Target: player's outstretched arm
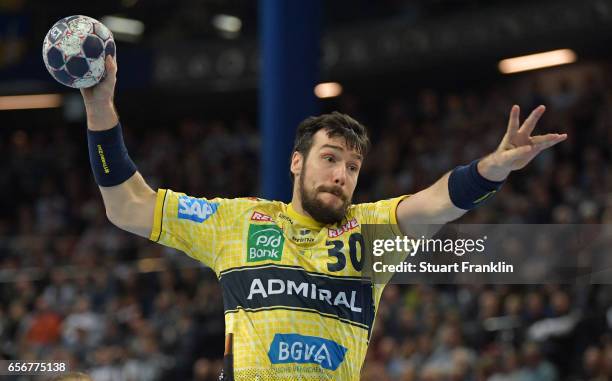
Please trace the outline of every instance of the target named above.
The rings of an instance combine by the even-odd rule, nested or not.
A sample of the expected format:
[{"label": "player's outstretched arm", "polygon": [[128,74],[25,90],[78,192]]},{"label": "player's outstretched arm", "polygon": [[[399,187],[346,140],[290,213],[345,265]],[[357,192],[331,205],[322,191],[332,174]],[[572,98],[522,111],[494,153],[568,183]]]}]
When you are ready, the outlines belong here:
[{"label": "player's outstretched arm", "polygon": [[148,186],[127,154],[113,100],[117,69],[116,61],[110,56],[106,57],[106,78],[96,86],[81,90],[87,112],[88,138],[91,166],[103,198],[107,216],[111,222],[120,228],[146,238],[150,236],[153,224],[153,218],[156,199],[156,192]]},{"label": "player's outstretched arm", "polygon": [[536,107],[521,126],[519,119],[520,108],[515,105],[511,110],[507,131],[497,149],[492,153],[465,166],[461,166],[446,174],[431,186],[401,201],[397,209],[397,219],[402,231],[415,233],[415,227],[430,224],[443,224],[459,218],[463,214],[491,196],[498,190],[511,172],[523,168],[542,151],[553,146],[567,138],[567,134],[549,134],[537,136],[530,136],[545,110],[544,106]]}]

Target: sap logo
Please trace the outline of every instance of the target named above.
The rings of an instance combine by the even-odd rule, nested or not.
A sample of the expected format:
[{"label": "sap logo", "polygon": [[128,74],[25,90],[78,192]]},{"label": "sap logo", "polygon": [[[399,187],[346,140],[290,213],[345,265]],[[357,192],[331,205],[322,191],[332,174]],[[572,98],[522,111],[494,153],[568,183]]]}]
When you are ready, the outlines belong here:
[{"label": "sap logo", "polygon": [[355,228],[359,225],[356,219],[354,217],[353,219],[344,224],[339,228],[335,229],[329,229],[328,232],[328,236],[334,238],[339,236],[346,232]]},{"label": "sap logo", "polygon": [[255,221],[270,222],[272,221],[271,217],[263,213],[262,213],[255,211],[254,211],[251,217],[251,220]]},{"label": "sap logo", "polygon": [[179,205],[178,216],[179,219],[185,219],[197,222],[203,222],[216,213],[218,207],[218,203],[212,202],[206,200],[198,199],[186,196],[180,196],[178,200]]},{"label": "sap logo", "polygon": [[280,261],[282,256],[284,241],[284,237],[280,228],[275,225],[255,225],[251,224],[249,228],[247,244],[247,262],[260,261],[270,259],[268,260]]},{"label": "sap logo", "polygon": [[275,334],[268,353],[269,358],[272,364],[299,363],[306,363],[317,364],[322,367],[329,370],[336,370],[344,360],[347,348],[331,340],[326,339],[314,336],[307,336],[296,334]]}]

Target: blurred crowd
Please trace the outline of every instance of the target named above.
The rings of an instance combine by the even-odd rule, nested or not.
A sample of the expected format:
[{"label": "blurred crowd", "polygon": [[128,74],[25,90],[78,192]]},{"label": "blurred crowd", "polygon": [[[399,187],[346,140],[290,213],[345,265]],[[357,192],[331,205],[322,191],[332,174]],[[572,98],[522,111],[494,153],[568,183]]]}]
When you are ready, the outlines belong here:
[{"label": "blurred crowd", "polygon": [[[3,192],[0,207],[0,358],[70,362],[71,368],[86,371],[97,381],[215,380],[221,367],[224,326],[221,293],[213,273],[184,255],[120,231],[106,220],[101,198],[90,172],[84,135],[59,124],[41,130],[18,127],[1,130],[0,151],[4,153],[0,182]],[[377,200],[425,188],[452,167],[468,162],[495,149],[504,132],[511,104],[521,104],[522,116],[541,103],[549,108],[535,132],[567,132],[570,138],[512,177],[497,197],[486,206],[467,214],[460,221],[471,223],[612,223],[612,79],[592,74],[578,82],[562,78],[542,84],[538,77],[497,83],[468,92],[426,89],[374,106],[347,94],[336,107],[368,125],[375,146],[364,164],[354,202]],[[596,381],[612,379],[612,285],[573,285],[454,285],[388,285],[383,297],[362,375],[364,380],[441,381]],[[140,125],[135,121],[124,121],[127,147],[151,187],[167,187],[193,195],[234,197],[256,195],[259,187],[257,172],[260,142],[253,120],[240,118],[227,120],[184,119],[173,125]]]}]

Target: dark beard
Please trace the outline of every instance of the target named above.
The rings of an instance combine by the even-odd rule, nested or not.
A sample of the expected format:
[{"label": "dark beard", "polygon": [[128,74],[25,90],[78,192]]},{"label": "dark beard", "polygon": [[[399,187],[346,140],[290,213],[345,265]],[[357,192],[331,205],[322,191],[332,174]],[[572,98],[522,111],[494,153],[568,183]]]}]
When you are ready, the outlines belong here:
[{"label": "dark beard", "polygon": [[[302,207],[314,220],[326,224],[340,223],[345,216],[351,201],[344,195],[339,187],[320,187],[311,193],[305,190],[304,185],[305,172],[300,177],[300,195]],[[341,198],[343,202],[341,207],[334,209],[324,205],[316,196],[320,192],[327,192],[332,193]]]}]

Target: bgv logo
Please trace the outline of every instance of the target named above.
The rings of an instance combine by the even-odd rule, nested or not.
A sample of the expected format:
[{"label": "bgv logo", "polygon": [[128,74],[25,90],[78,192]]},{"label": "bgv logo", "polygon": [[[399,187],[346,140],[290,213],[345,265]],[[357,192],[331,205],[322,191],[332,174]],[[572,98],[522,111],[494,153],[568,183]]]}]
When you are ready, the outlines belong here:
[{"label": "bgv logo", "polygon": [[317,364],[326,369],[332,370],[336,370],[343,361],[347,352],[347,348],[331,340],[326,339],[314,336],[307,336],[296,334],[275,334],[268,353],[269,358],[272,364],[295,363],[306,363]]},{"label": "bgv logo", "polygon": [[217,211],[218,203],[210,202],[206,200],[198,199],[186,196],[179,196],[178,203],[179,203],[178,218],[181,219],[186,219],[201,223],[205,221]]},{"label": "bgv logo", "polygon": [[281,260],[284,243],[284,237],[280,228],[275,225],[255,225],[251,224],[249,228],[247,246],[247,262],[270,260],[279,261]]}]

